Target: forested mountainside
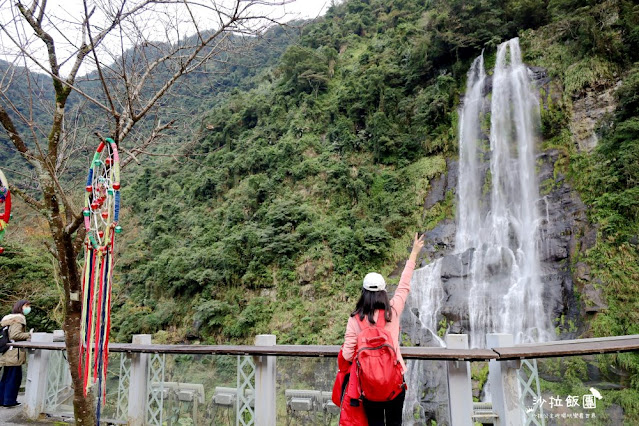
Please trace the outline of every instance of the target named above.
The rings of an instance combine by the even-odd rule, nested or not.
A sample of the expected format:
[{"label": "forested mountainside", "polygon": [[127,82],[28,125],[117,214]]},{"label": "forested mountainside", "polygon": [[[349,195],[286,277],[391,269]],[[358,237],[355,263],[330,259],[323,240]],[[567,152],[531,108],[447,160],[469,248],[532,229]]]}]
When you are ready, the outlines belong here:
[{"label": "forested mountainside", "polygon": [[[223,55],[217,58],[204,69],[186,75],[171,92],[167,99],[168,105],[177,111],[172,117],[196,116],[218,104],[233,90],[248,90],[256,86],[263,71],[274,65],[289,45],[299,38],[299,22],[292,21],[286,26],[275,26],[266,31],[260,39],[248,41],[239,37],[230,37],[226,40],[234,54],[233,58]],[[51,123],[52,102],[54,95],[50,78],[44,74],[30,73],[27,77],[27,69],[0,60],[0,77],[7,89],[4,95],[22,114],[25,119],[32,122],[35,126],[46,129]],[[9,141],[8,136],[3,132],[0,136],[0,161],[6,169],[15,164],[18,168],[24,164]],[[100,86],[96,70],[78,79],[78,86],[91,97],[100,98]],[[94,105],[88,102],[80,95],[73,93],[68,101],[70,111],[81,109],[95,109]],[[159,69],[155,78],[158,82],[166,78],[169,70]],[[14,116],[14,120],[22,131],[24,126],[23,121]],[[157,55],[155,50],[150,49],[146,54],[150,59]],[[124,56],[133,56],[135,51],[131,48]],[[85,131],[89,134],[96,130],[87,127]],[[12,110],[7,111],[13,117]]]},{"label": "forested mountainside", "polygon": [[[432,0],[347,0],[306,26],[298,42],[290,46],[275,65],[263,67],[255,77],[212,105],[201,118],[201,127],[175,137],[187,143],[173,151],[175,158],[146,158],[139,167],[127,170],[119,258],[116,269],[112,336],[126,342],[133,333],[153,333],[159,342],[249,343],[256,333],[275,333],[279,343],[340,344],[346,318],[359,294],[362,276],[371,269],[396,278],[415,231],[428,231],[455,215],[455,194],[451,189],[434,203],[425,202],[436,178],[447,174],[457,155],[457,118],[470,62],[483,51],[490,70],[497,44],[518,35],[526,64],[546,70],[549,90],[540,94],[543,141],[538,149],[557,151],[553,177],[564,179],[580,193],[596,236],[590,247],[570,257],[576,289],[574,304],[581,309],[580,325],[555,318],[558,334],[575,327],[579,335],[598,336],[639,333],[639,89],[639,6],[628,0]],[[35,279],[53,286],[47,262],[18,254],[40,249],[20,246],[0,273],[14,293],[22,283]],[[627,383],[639,390],[639,355],[622,353],[614,361],[628,372]],[[602,297],[602,309],[587,312],[580,292],[588,284]],[[636,392],[617,396],[628,399],[623,408],[639,416]]]},{"label": "forested mountainside", "polygon": [[[457,109],[470,62],[483,48],[490,64],[496,43],[519,34],[526,63],[546,68],[552,80],[552,92],[543,100],[542,123],[545,146],[562,149],[556,171],[568,174],[590,208],[591,221],[600,225],[598,243],[585,260],[603,271],[592,274],[623,288],[633,282],[637,227],[637,150],[633,132],[636,113],[637,8],[632,2],[433,2],[425,7],[418,2],[349,1],[331,8],[325,16],[307,27],[299,43],[289,48],[254,90],[235,92],[224,105],[207,112],[198,142],[182,152],[187,156],[176,162],[144,165],[126,189],[128,233],[122,252],[118,279],[123,302],[117,313],[119,337],[175,327],[177,340],[188,335],[211,343],[246,338],[258,332],[275,331],[281,343],[338,343],[344,326],[334,316],[346,316],[351,300],[358,294],[361,275],[372,268],[392,274],[405,255],[411,231],[432,229],[440,220],[454,216],[455,198],[452,192],[429,209],[423,207],[431,179],[446,171],[448,158],[455,158]],[[596,129],[600,138],[596,149],[578,147],[573,109],[581,99],[609,89],[616,100]],[[600,334],[633,327],[632,310],[619,307],[620,313],[599,315],[596,324]]]},{"label": "forested mountainside", "polygon": [[[169,119],[174,118],[180,127],[154,148],[154,154],[174,153],[174,147],[189,143],[194,140],[192,130],[201,123],[198,115],[223,101],[232,90],[247,90],[256,86],[263,77],[264,70],[275,64],[288,46],[299,38],[299,23],[291,22],[287,26],[270,28],[261,38],[247,42],[241,38],[227,40],[234,46],[235,54],[234,58],[220,57],[204,69],[184,77],[166,98]],[[14,195],[13,200],[12,219],[3,244],[7,249],[0,263],[0,306],[8,312],[14,299],[27,296],[34,302],[30,321],[38,330],[51,330],[60,327],[62,318],[60,299],[61,287],[53,272],[53,264],[47,249],[48,240],[45,221]],[[40,138],[50,126],[54,108],[51,81],[46,75],[30,72],[26,69],[0,60],[0,75],[5,88],[4,98],[22,113],[18,118],[9,107],[7,111],[23,134],[37,134]],[[78,111],[83,110],[84,123],[73,123],[74,134],[68,137],[73,140],[89,139],[87,144],[78,143],[80,148],[69,162],[69,166],[60,183],[63,187],[75,188],[86,179],[86,164],[95,147],[91,141],[95,139],[94,131],[105,131],[86,124],[92,115],[102,113],[76,93],[72,93],[68,102],[71,116],[79,116]],[[31,168],[18,154],[5,132],[0,132],[0,167],[8,177],[11,184],[30,194],[37,194]],[[90,96],[99,97],[101,92],[94,72],[80,78],[77,85]],[[25,121],[32,123],[31,130],[25,131]],[[141,123],[142,131],[148,130],[149,123]],[[153,157],[145,159],[148,164],[154,163]],[[82,193],[78,192],[79,204]]]}]

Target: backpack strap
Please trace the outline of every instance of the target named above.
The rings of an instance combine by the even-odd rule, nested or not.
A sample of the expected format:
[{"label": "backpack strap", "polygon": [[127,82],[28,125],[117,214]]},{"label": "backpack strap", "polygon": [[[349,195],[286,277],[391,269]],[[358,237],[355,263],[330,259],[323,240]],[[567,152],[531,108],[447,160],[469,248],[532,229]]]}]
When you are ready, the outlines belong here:
[{"label": "backpack strap", "polygon": [[386,323],[385,316],[384,317],[385,311],[381,309],[379,310],[378,311],[378,316],[377,320],[375,324],[371,324],[367,321],[367,317],[364,317],[364,319],[360,319],[358,315],[356,318],[360,329],[359,331],[361,333],[365,328],[370,327],[375,327],[384,328],[384,327]]}]

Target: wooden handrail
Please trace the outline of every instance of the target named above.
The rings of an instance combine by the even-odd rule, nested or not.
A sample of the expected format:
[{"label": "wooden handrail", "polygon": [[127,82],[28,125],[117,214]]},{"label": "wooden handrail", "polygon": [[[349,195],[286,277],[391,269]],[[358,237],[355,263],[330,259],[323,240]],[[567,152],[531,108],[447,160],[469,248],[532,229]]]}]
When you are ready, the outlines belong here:
[{"label": "wooden handrail", "polygon": [[[639,351],[639,335],[583,339],[531,344],[522,344],[511,347],[484,349],[451,349],[434,347],[401,347],[401,354],[406,359],[479,361],[496,360],[529,359],[551,357],[572,356],[609,353]],[[146,345],[123,343],[113,343],[109,345],[110,352],[179,354],[281,356],[294,357],[337,357],[340,346],[312,345],[286,345],[264,346],[229,345],[162,345],[156,344]],[[64,342],[30,342],[26,341],[13,343],[14,346],[32,349],[55,350],[66,350]]]},{"label": "wooden handrail", "polygon": [[639,349],[639,335],[630,335],[626,336],[618,336],[558,341],[541,343],[521,344],[511,347],[492,348],[496,352],[499,360],[526,359],[537,358],[558,357],[576,355],[586,355],[638,351]]},{"label": "wooden handrail", "polygon": [[[134,344],[110,343],[109,352],[148,353],[218,355],[240,355],[306,357],[337,357],[341,346],[311,345],[286,345],[264,346],[234,345],[162,345],[156,344],[146,345]],[[464,360],[473,361],[495,359],[498,354],[488,349],[451,350],[444,348],[416,347],[401,347],[401,354],[406,359],[457,360]],[[25,341],[13,343],[14,346],[32,349],[55,350],[66,350],[64,342],[31,342]]]}]

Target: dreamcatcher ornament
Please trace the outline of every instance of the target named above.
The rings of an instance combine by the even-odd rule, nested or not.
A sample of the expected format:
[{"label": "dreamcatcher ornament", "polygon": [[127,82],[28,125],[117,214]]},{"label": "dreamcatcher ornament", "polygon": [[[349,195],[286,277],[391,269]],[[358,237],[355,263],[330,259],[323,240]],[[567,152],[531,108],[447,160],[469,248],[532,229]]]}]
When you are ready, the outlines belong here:
[{"label": "dreamcatcher ornament", "polygon": [[82,305],[79,373],[82,378],[85,397],[90,389],[97,382],[97,417],[99,422],[102,398],[106,396],[106,375],[108,363],[108,343],[109,339],[114,246],[115,235],[122,231],[118,223],[120,208],[120,166],[117,145],[110,137],[100,142],[91,163],[86,184],[85,205],[83,213],[86,232],[85,243],[85,255],[82,286]]},{"label": "dreamcatcher ornament", "polygon": [[[2,241],[8,223],[11,217],[11,196],[7,179],[0,169],[0,242]],[[4,248],[0,245],[0,255],[4,252]]]}]

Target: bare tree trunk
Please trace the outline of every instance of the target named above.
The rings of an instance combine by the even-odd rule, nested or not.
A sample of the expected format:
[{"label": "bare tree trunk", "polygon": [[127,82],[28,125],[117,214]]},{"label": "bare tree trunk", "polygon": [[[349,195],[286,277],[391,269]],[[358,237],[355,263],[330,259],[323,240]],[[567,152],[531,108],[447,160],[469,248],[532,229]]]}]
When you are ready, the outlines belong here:
[{"label": "bare tree trunk", "polygon": [[79,348],[80,340],[79,335],[81,311],[80,302],[70,301],[66,303],[66,309],[63,328],[65,332],[65,341],[67,349],[67,356],[72,378],[74,393],[73,405],[76,424],[89,426],[93,426],[97,424],[95,409],[95,397],[90,391],[85,398],[83,391],[82,378],[79,373],[79,367],[80,363],[79,354]]}]

